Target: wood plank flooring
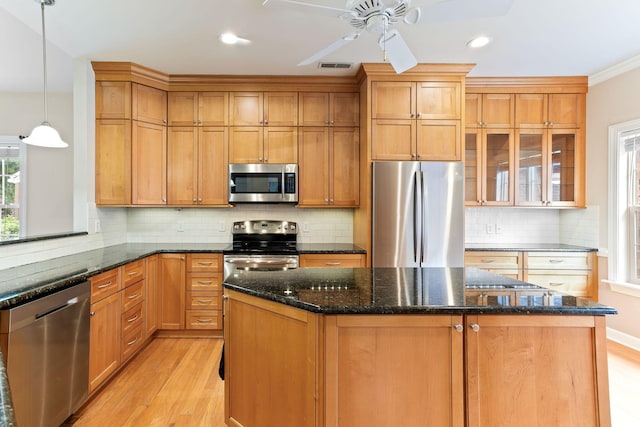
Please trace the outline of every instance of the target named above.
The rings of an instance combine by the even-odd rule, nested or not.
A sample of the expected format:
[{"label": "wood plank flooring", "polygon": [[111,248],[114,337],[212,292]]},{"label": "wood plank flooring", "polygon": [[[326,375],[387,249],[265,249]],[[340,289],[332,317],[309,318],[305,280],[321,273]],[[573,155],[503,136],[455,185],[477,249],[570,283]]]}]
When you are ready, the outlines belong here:
[{"label": "wood plank flooring", "polygon": [[[126,366],[120,374],[64,425],[77,427],[90,426],[173,426],[177,427],[188,426],[224,427],[224,383],[220,379],[217,372],[222,346],[222,339],[156,338]],[[608,342],[609,377],[612,420],[612,427],[636,427],[640,418],[640,407],[638,399],[638,385],[640,381],[640,354],[613,342]]]}]

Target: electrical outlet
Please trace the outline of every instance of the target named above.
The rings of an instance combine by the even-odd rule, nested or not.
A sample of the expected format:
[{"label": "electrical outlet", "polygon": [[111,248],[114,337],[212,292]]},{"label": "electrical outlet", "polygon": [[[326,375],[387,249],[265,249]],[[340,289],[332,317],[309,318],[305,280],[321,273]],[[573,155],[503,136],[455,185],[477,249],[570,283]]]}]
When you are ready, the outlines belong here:
[{"label": "electrical outlet", "polygon": [[303,222],[302,227],[303,232],[309,232],[310,228],[309,227],[309,223],[307,222]]},{"label": "electrical outlet", "polygon": [[224,221],[219,221],[218,224],[218,231],[221,232],[225,232],[226,229]]},{"label": "electrical outlet", "polygon": [[99,219],[96,219],[95,222],[94,227],[95,233],[100,233],[101,231],[101,223]]},{"label": "electrical outlet", "polygon": [[179,232],[184,232],[184,222],[180,221],[179,220],[176,224],[176,230]]},{"label": "electrical outlet", "polygon": [[501,234],[503,232],[503,228],[501,224],[495,224],[495,233],[497,234]]},{"label": "electrical outlet", "polygon": [[486,233],[489,234],[494,234],[495,232],[495,228],[494,224],[486,224]]}]

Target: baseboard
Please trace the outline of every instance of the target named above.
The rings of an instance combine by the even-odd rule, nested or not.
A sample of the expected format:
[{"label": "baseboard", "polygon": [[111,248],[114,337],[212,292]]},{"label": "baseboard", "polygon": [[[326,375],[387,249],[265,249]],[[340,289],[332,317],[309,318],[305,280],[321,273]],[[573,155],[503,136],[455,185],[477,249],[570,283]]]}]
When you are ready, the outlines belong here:
[{"label": "baseboard", "polygon": [[607,326],[606,334],[608,339],[615,342],[630,348],[640,353],[640,338],[627,334],[611,328]]}]

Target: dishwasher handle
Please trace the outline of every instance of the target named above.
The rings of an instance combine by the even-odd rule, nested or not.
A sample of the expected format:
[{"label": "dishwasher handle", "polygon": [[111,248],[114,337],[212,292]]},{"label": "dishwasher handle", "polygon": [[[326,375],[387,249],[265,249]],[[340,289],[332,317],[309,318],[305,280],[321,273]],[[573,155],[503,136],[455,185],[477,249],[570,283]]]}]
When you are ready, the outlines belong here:
[{"label": "dishwasher handle", "polygon": [[65,309],[78,303],[78,297],[73,297],[75,298],[70,299],[64,304],[57,306],[35,315],[35,320],[39,320],[41,318],[45,317],[58,311],[64,310]]}]

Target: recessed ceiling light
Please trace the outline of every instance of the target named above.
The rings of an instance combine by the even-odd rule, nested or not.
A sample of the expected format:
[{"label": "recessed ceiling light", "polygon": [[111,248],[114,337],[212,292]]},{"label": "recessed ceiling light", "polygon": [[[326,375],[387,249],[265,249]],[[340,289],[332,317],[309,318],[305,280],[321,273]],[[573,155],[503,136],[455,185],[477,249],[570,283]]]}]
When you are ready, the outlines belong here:
[{"label": "recessed ceiling light", "polygon": [[219,40],[224,43],[233,45],[234,44],[246,44],[250,43],[250,40],[242,38],[239,37],[232,33],[224,33],[219,36]]},{"label": "recessed ceiling light", "polygon": [[491,38],[487,36],[479,36],[467,42],[467,46],[471,48],[478,48],[483,47],[490,43],[491,42]]}]

